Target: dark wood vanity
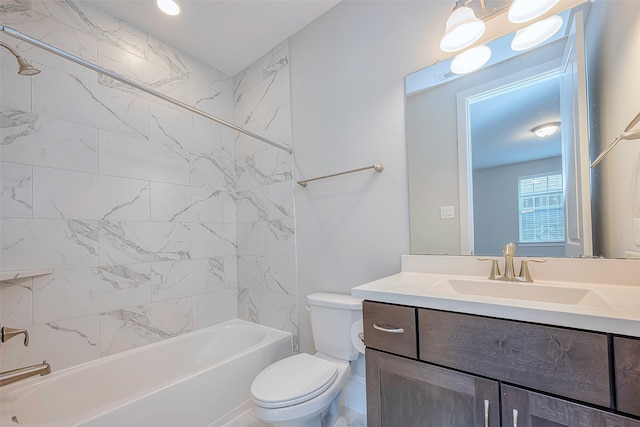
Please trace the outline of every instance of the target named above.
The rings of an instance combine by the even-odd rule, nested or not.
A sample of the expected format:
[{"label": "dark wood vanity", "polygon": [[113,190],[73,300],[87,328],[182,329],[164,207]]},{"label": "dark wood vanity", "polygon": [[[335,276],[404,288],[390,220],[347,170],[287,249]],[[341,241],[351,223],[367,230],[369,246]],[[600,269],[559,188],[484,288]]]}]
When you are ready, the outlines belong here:
[{"label": "dark wood vanity", "polygon": [[367,301],[363,302],[363,316],[366,357],[367,416],[369,427],[557,427],[640,427],[640,338],[626,337],[603,333],[422,308]]}]

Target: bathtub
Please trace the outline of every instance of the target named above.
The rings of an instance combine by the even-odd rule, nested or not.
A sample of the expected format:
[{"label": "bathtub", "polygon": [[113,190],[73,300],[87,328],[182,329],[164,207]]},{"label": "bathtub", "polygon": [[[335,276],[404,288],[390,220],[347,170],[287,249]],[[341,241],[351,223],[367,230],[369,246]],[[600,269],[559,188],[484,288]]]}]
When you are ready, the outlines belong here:
[{"label": "bathtub", "polygon": [[234,320],[122,353],[56,372],[44,377],[38,377],[0,388],[0,425],[4,427],[17,426],[67,427],[71,426],[94,427],[200,427],[211,426],[250,400],[250,384],[257,374],[268,365],[292,354],[291,334],[240,320]]}]

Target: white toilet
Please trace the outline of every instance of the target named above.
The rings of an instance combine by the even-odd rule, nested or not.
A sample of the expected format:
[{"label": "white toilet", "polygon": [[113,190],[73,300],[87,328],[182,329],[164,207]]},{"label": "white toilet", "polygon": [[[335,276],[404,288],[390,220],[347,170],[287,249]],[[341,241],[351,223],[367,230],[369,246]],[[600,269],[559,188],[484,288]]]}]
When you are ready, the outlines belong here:
[{"label": "white toilet", "polygon": [[307,299],[310,309],[310,318],[316,354],[299,354],[281,360],[264,369],[254,380],[251,387],[252,410],[255,417],[275,427],[331,427],[338,417],[338,398],[350,372],[350,361],[358,359],[361,355],[352,344],[351,331],[352,325],[362,319],[362,300],[347,295],[324,293],[310,294]]}]

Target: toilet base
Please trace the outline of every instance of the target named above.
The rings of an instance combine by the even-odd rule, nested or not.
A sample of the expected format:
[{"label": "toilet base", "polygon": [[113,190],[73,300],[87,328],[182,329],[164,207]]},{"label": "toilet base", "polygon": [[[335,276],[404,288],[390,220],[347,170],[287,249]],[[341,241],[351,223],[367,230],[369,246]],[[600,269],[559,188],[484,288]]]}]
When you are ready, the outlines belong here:
[{"label": "toilet base", "polygon": [[322,423],[322,419],[319,415],[311,419],[305,420],[297,420],[282,422],[273,423],[271,427],[323,427]]},{"label": "toilet base", "polygon": [[339,418],[339,401],[342,395],[341,391],[338,396],[335,397],[329,407],[321,413],[307,418],[287,421],[274,422],[270,425],[273,427],[334,427]]}]

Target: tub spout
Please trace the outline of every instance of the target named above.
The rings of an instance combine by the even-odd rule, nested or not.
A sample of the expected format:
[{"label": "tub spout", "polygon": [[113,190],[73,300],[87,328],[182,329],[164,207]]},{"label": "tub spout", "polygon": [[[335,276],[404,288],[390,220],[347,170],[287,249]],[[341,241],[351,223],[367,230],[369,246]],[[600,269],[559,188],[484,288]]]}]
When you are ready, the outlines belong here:
[{"label": "tub spout", "polygon": [[0,387],[34,376],[39,375],[43,376],[51,373],[51,367],[46,360],[39,364],[30,366],[7,371],[0,373]]}]

